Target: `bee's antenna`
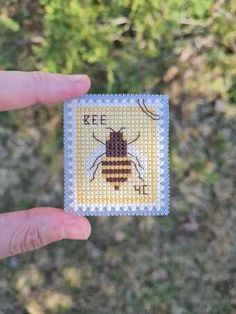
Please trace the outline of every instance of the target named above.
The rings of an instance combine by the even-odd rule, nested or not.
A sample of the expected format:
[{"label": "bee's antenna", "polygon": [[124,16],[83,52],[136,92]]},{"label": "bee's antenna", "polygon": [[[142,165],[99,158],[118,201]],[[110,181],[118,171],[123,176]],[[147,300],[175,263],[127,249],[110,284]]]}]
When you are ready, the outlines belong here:
[{"label": "bee's antenna", "polygon": [[108,129],[112,130],[111,131],[116,133],[116,131],[110,127],[105,128]]},{"label": "bee's antenna", "polygon": [[120,131],[116,131],[110,127],[105,128],[108,129],[112,130],[111,131],[116,133],[120,133],[121,130],[126,128],[124,127],[122,127],[118,130]]}]

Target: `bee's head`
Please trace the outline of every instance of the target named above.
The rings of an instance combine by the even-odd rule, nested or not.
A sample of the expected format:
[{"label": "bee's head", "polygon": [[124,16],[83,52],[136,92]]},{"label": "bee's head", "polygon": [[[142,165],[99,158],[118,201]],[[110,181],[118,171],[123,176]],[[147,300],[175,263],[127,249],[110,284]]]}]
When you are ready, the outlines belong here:
[{"label": "bee's head", "polygon": [[123,140],[123,132],[121,132],[122,129],[126,129],[123,127],[121,128],[117,131],[116,131],[110,127],[106,128],[111,130],[110,135],[111,140]]}]

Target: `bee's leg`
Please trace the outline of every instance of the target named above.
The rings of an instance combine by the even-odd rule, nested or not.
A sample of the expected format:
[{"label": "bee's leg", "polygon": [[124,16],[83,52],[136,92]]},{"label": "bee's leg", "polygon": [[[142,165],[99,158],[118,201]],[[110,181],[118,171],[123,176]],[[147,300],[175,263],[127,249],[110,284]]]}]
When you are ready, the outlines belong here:
[{"label": "bee's leg", "polygon": [[89,169],[90,171],[96,164],[96,163],[100,157],[101,157],[107,153],[102,153],[104,154],[99,155],[95,160],[92,165]]},{"label": "bee's leg", "polygon": [[97,165],[95,171],[94,171],[92,179],[89,181],[92,182],[95,178],[95,176],[100,164],[103,162],[101,160]]},{"label": "bee's leg", "polygon": [[138,174],[138,178],[142,180],[143,181],[145,180],[142,178],[137,166],[135,162],[133,161],[130,162],[133,163]]},{"label": "bee's leg", "polygon": [[137,137],[130,142],[126,144],[128,145],[132,144],[132,143],[137,141],[139,139],[140,135],[140,132]]},{"label": "bee's leg", "polygon": [[137,162],[140,168],[144,169],[137,157],[128,152],[127,154],[131,156],[132,158],[136,159]]},{"label": "bee's leg", "polygon": [[95,136],[94,131],[93,133],[93,138],[97,141],[104,145],[106,145],[106,144]]}]

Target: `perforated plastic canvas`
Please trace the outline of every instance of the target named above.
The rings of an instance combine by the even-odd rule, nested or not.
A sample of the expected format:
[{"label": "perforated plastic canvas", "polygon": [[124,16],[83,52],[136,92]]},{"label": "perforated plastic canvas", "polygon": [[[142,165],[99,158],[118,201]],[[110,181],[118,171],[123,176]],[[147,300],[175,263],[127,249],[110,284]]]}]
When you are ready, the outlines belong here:
[{"label": "perforated plastic canvas", "polygon": [[75,99],[65,101],[64,108],[64,155],[65,159],[64,190],[64,210],[81,215],[105,216],[116,215],[139,215],[143,216],[156,215],[167,215],[169,211],[169,154],[168,150],[169,132],[169,116],[168,97],[164,95],[130,94],[113,95],[101,94],[103,95],[88,95]]}]

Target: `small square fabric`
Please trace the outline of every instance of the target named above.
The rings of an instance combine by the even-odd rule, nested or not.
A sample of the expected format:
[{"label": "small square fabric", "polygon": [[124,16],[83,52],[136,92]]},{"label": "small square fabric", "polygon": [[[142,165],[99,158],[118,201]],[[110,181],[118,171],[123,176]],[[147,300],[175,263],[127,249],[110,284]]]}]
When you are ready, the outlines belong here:
[{"label": "small square fabric", "polygon": [[167,215],[169,211],[169,159],[168,155],[169,121],[168,97],[164,95],[130,94],[124,95],[104,95],[87,95],[79,98],[66,101],[64,105],[64,154],[65,158],[64,193],[65,210],[79,215],[96,216],[131,215],[147,216],[152,215]]}]

